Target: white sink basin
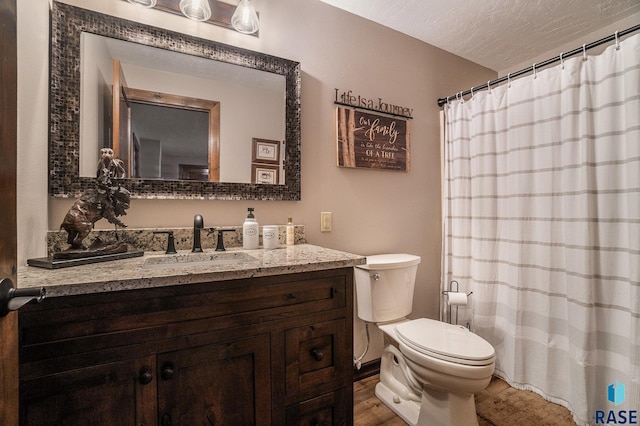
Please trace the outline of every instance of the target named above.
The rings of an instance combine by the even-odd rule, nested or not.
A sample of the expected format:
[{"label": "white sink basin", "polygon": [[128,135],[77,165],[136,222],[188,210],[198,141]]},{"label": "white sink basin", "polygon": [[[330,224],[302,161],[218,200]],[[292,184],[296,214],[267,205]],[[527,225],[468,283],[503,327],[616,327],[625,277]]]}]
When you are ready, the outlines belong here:
[{"label": "white sink basin", "polygon": [[146,267],[168,267],[191,266],[198,266],[202,265],[207,266],[234,265],[258,261],[258,259],[243,252],[214,252],[210,253],[188,253],[149,257],[142,263]]}]

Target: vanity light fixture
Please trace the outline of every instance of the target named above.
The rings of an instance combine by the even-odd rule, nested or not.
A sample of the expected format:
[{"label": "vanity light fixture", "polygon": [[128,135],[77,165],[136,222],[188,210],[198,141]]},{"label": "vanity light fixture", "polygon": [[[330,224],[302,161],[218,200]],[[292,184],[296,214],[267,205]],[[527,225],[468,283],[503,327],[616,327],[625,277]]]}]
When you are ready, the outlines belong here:
[{"label": "vanity light fixture", "polygon": [[179,6],[182,13],[188,18],[197,21],[208,21],[212,14],[210,5],[208,0],[180,0]]},{"label": "vanity light fixture", "polygon": [[246,34],[253,34],[257,32],[259,28],[259,22],[257,13],[252,3],[252,0],[240,0],[240,1],[231,19],[231,23],[234,29],[235,29],[239,32]]},{"label": "vanity light fixture", "polygon": [[204,22],[215,25],[234,30],[244,34],[252,35],[257,37],[259,29],[259,17],[253,4],[253,0],[239,0],[237,6],[226,1],[212,0],[120,0],[148,8],[152,8],[177,15],[186,17],[192,20]]},{"label": "vanity light fixture", "polygon": [[130,3],[147,8],[151,8],[156,6],[157,2],[157,0],[126,0]]}]

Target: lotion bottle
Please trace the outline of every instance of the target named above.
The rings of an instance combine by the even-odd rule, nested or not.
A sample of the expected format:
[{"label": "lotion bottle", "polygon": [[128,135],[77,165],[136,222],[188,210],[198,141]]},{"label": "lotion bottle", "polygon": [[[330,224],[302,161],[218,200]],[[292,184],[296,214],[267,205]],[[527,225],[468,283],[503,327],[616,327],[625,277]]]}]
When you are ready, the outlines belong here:
[{"label": "lotion bottle", "polygon": [[248,214],[243,224],[243,249],[257,249],[259,245],[259,225],[254,215],[253,214],[254,208],[248,208]]},{"label": "lotion bottle", "polygon": [[291,217],[289,217],[287,222],[286,229],[286,244],[289,245],[294,245],[295,243],[295,225],[294,225]]}]

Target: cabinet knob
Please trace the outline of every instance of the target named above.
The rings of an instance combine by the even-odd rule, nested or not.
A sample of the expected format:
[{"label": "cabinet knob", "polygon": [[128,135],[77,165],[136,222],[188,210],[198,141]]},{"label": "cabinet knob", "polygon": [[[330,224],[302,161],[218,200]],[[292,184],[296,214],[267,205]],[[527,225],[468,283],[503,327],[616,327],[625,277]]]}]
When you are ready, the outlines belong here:
[{"label": "cabinet knob", "polygon": [[310,353],[311,353],[311,355],[316,361],[320,361],[322,360],[324,356],[322,352],[318,349],[317,348],[313,348]]},{"label": "cabinet knob", "polygon": [[153,377],[150,371],[148,370],[142,370],[139,375],[139,382],[143,385],[149,384],[152,381]]},{"label": "cabinet knob", "polygon": [[164,414],[161,419],[161,423],[160,421],[161,426],[171,426],[172,424],[172,420],[170,415],[168,414]]},{"label": "cabinet knob", "polygon": [[171,379],[173,377],[174,373],[174,365],[171,363],[165,363],[162,368],[161,375],[162,379],[167,380]]}]

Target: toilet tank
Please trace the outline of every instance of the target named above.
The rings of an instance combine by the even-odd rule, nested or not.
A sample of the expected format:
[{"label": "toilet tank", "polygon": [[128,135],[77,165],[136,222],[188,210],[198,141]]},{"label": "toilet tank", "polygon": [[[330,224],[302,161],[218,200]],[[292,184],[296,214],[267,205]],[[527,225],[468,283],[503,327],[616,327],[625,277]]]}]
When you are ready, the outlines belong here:
[{"label": "toilet tank", "polygon": [[419,256],[408,254],[384,254],[380,255],[367,256],[367,263],[354,267],[356,289],[357,311],[358,317],[365,321],[377,323],[400,319],[411,313],[417,267],[421,260]]}]

